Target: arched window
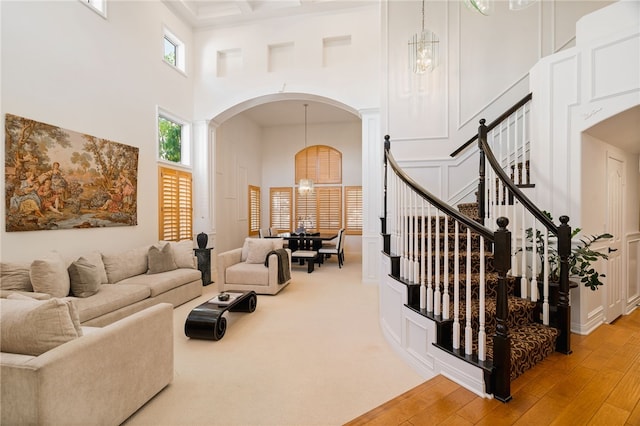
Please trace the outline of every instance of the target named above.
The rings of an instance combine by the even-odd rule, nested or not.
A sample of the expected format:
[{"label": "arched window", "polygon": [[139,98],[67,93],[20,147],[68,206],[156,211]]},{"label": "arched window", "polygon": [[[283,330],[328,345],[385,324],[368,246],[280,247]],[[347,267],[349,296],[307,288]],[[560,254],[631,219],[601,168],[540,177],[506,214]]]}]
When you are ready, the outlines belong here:
[{"label": "arched window", "polygon": [[303,179],[311,179],[314,184],[342,184],[342,153],[332,147],[323,145],[314,145],[302,150],[295,155],[295,179],[296,183]]}]

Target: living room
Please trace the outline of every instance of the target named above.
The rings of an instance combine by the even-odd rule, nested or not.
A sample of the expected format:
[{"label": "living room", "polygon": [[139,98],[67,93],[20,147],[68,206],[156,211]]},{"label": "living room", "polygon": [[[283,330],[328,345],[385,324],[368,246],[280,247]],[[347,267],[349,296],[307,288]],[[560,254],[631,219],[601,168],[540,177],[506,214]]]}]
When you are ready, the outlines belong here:
[{"label": "living room", "polygon": [[[436,182],[445,197],[462,199],[473,195],[463,171],[469,164],[454,164],[445,157],[474,132],[479,114],[497,115],[528,89],[528,70],[539,58],[573,43],[576,19],[611,2],[560,2],[555,10],[547,4],[507,17],[507,10],[489,22],[504,28],[531,28],[532,35],[522,30],[506,54],[480,57],[479,43],[508,44],[500,31],[476,31],[488,23],[456,3],[427,2],[427,25],[442,35],[441,68],[421,80],[406,73],[406,38],[420,28],[420,2],[361,2],[352,8],[217,28],[194,28],[164,2],[108,2],[106,19],[78,1],[44,2],[3,1],[0,5],[2,25],[2,113],[21,116],[139,148],[138,179],[138,222],[136,226],[29,232],[1,232],[0,261],[27,261],[56,250],[69,258],[94,249],[113,251],[140,246],[158,241],[158,190],[157,121],[159,108],[185,120],[192,125],[194,193],[194,233],[208,232],[212,246],[222,250],[239,246],[246,235],[246,217],[236,208],[244,203],[247,183],[262,185],[264,213],[268,211],[267,195],[269,186],[293,186],[293,158],[282,177],[266,171],[263,163],[244,153],[259,150],[266,156],[280,149],[273,141],[286,138],[287,157],[304,147],[300,135],[302,118],[285,136],[248,123],[241,113],[256,105],[290,100],[328,103],[357,117],[348,127],[349,141],[359,137],[358,146],[350,145],[350,184],[362,184],[364,198],[363,237],[353,237],[347,250],[361,260],[361,281],[372,286],[379,281],[381,168],[371,164],[382,164],[382,134],[389,132],[399,141],[393,152],[423,181]],[[162,36],[166,27],[187,45],[186,72],[179,72],[162,61]],[[497,56],[510,56],[509,68],[493,69]],[[242,63],[232,62],[237,49],[242,50]],[[218,64],[221,56],[231,61],[222,71]],[[223,133],[235,122],[239,124],[231,135]],[[329,133],[318,125],[312,135]],[[4,202],[0,214],[6,218],[7,206]],[[249,145],[234,144],[249,139]],[[483,74],[493,76],[486,83]],[[329,66],[322,61],[324,51]]]}]

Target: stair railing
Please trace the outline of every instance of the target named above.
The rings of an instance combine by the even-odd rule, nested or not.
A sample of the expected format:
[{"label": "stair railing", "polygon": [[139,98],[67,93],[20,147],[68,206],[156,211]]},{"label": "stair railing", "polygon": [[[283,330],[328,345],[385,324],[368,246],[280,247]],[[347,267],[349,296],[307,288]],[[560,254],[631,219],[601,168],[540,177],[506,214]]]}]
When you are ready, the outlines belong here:
[{"label": "stair railing", "polygon": [[[398,276],[394,277],[408,285],[409,299],[406,304],[436,322],[438,345],[471,362],[475,362],[486,371],[491,371],[491,383],[486,384],[488,391],[501,401],[510,400],[510,341],[507,328],[508,308],[506,279],[510,256],[510,233],[506,228],[509,219],[501,218],[497,221],[499,229],[495,232],[458,211],[432,194],[407,175],[398,165],[390,151],[390,137],[385,135],[384,196],[385,203],[381,229],[386,230],[385,241],[385,253],[399,257]],[[497,333],[493,336],[493,363],[487,360],[487,334],[485,328],[485,250],[487,246],[493,249],[496,269],[499,277],[496,306]],[[478,299],[472,299],[471,265],[472,247],[480,248]],[[472,311],[479,311],[477,332],[471,322]],[[460,247],[460,236],[466,235],[465,243]],[[453,286],[453,295],[448,289]]]},{"label": "stair railing", "polygon": [[[520,279],[520,296],[536,301],[542,296],[542,324],[553,325],[561,331],[556,344],[556,350],[565,353],[571,353],[570,342],[569,268],[568,262],[571,249],[571,230],[568,216],[560,216],[560,225],[555,225],[549,216],[542,212],[522,191],[519,186],[520,179],[506,174],[504,164],[496,158],[488,140],[501,137],[490,133],[483,118],[478,129],[479,169],[478,198],[479,211],[483,220],[493,220],[498,217],[508,217],[513,230],[510,269],[510,274]],[[559,276],[557,304],[550,307],[550,287],[548,270],[550,272],[549,254],[551,250],[557,250],[559,261]],[[488,181],[497,183],[485,187],[483,178],[486,174]],[[556,311],[552,322],[550,316],[551,307]],[[538,277],[542,279],[542,292],[539,291]],[[524,159],[512,153],[509,158]],[[499,122],[494,128],[499,128],[502,134],[502,127]],[[555,245],[551,239],[557,240]],[[541,264],[536,263],[540,258]]]}]

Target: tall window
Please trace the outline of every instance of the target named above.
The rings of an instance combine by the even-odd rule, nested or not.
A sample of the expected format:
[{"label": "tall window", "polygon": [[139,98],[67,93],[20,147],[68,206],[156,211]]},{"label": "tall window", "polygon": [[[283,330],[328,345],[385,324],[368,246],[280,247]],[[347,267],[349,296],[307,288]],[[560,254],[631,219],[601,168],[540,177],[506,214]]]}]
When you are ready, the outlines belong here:
[{"label": "tall window", "polygon": [[302,225],[305,229],[317,232],[328,232],[337,231],[342,228],[342,186],[327,186],[325,187],[315,187],[314,193],[308,194],[297,194],[296,201],[296,228]]},{"label": "tall window", "polygon": [[249,185],[248,201],[249,209],[249,221],[248,219],[249,227],[249,235],[257,235],[261,227],[261,220],[260,216],[261,208],[260,188],[255,186]]},{"label": "tall window", "polygon": [[362,204],[362,186],[348,186],[344,188],[345,190],[344,204],[345,206],[345,233],[352,235],[362,235],[363,220],[362,217],[363,213]]},{"label": "tall window", "polygon": [[292,194],[292,188],[288,187],[274,187],[270,189],[270,227],[282,232],[289,232],[292,228],[292,207],[293,203]]},{"label": "tall window", "polygon": [[192,239],[192,180],[191,173],[159,166],[159,240],[178,241],[186,239]]},{"label": "tall window", "polygon": [[190,166],[190,126],[184,121],[163,110],[158,109],[158,156],[159,160],[166,161],[186,166]]},{"label": "tall window", "polygon": [[163,28],[163,59],[164,61],[183,73],[186,71],[185,65],[186,61],[185,46],[183,42],[173,33],[166,28]]}]

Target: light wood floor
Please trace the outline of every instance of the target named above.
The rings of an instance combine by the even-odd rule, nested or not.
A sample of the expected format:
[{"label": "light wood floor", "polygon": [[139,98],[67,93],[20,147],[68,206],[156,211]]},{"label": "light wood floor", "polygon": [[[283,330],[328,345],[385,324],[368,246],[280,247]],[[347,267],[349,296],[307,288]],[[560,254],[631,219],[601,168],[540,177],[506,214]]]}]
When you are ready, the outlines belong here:
[{"label": "light wood floor", "polygon": [[481,398],[440,375],[423,384],[353,420],[348,425],[509,425],[640,425],[640,308],[629,315],[621,317],[610,325],[602,325],[588,336],[572,335],[572,354],[566,355],[555,353],[544,361],[515,380],[511,386],[512,401],[504,404],[495,400]]}]

